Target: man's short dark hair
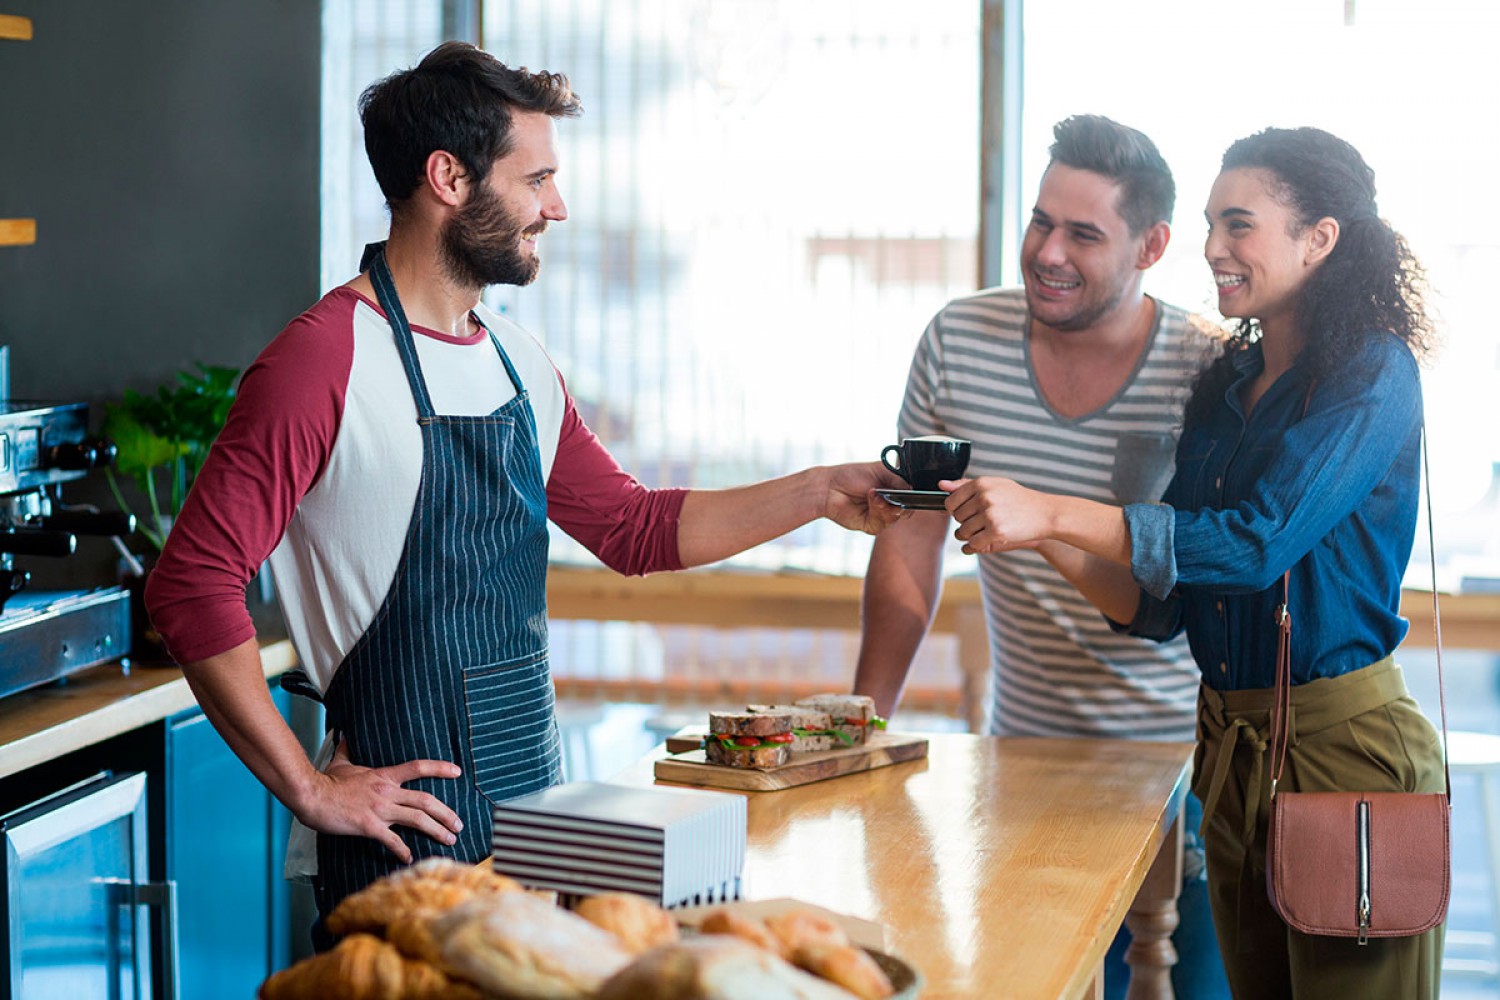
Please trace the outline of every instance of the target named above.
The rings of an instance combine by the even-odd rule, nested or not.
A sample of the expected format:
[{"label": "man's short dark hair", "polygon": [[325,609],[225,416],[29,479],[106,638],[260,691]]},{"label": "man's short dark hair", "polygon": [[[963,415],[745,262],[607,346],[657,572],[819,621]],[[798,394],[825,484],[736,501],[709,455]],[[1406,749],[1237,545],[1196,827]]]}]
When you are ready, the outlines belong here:
[{"label": "man's short dark hair", "polygon": [[1155,145],[1144,133],[1099,115],[1074,115],[1056,124],[1053,130],[1054,142],[1050,148],[1051,162],[1100,174],[1120,184],[1118,211],[1134,236],[1159,222],[1170,222],[1175,201],[1175,185],[1170,169]]},{"label": "man's short dark hair", "polygon": [[491,55],[465,42],[445,42],[427,55],[416,67],[393,74],[367,88],[360,97],[359,110],[364,129],[366,150],[377,181],[394,214],[422,182],[428,156],[439,149],[455,155],[475,182],[483,181],[493,163],[510,151],[513,141],[511,129],[513,111],[538,112],[555,117],[575,117],[583,110],[565,75],[509,68]]}]

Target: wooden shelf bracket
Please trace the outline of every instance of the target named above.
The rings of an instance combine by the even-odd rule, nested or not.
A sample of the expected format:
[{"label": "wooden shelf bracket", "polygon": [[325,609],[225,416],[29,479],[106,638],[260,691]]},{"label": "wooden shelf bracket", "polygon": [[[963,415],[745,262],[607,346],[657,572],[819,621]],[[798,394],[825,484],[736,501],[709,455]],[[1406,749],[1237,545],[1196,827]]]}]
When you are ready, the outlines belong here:
[{"label": "wooden shelf bracket", "polygon": [[36,242],[37,225],[35,219],[0,219],[0,246],[11,245],[30,245]]},{"label": "wooden shelf bracket", "polygon": [[30,18],[13,15],[6,15],[0,14],[0,39],[8,39],[25,41],[33,39],[33,26]]}]

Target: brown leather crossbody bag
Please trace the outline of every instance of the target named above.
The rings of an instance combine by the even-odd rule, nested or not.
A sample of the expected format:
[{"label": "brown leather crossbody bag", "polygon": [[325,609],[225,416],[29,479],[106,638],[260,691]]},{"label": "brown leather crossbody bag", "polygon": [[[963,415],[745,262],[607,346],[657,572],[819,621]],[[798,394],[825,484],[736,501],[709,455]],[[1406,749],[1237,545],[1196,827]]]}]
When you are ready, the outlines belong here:
[{"label": "brown leather crossbody bag", "polygon": [[[1446,916],[1450,891],[1450,843],[1451,781],[1448,771],[1446,712],[1442,681],[1440,625],[1433,553],[1433,607],[1443,741],[1445,791],[1441,793],[1276,791],[1286,758],[1290,719],[1290,652],[1291,618],[1288,608],[1289,572],[1283,578],[1283,602],[1278,611],[1278,640],[1275,691],[1271,715],[1272,743],[1271,810],[1266,862],[1267,888],[1272,905],[1290,927],[1305,934],[1356,938],[1363,945],[1371,938],[1412,936],[1436,927]],[[1430,483],[1428,493],[1429,542],[1432,538]]]}]

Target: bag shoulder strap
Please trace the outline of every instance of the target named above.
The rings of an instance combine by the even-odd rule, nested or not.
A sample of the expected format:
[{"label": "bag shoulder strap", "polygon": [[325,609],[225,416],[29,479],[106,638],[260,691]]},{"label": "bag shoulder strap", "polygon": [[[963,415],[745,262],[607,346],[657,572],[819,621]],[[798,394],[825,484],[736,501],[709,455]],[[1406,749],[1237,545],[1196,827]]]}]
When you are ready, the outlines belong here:
[{"label": "bag shoulder strap", "polygon": [[[1272,768],[1270,794],[1274,798],[1278,782],[1283,772],[1289,739],[1291,633],[1292,621],[1289,606],[1290,568],[1281,579],[1282,600],[1275,613],[1275,623],[1278,630],[1275,677],[1271,715],[1272,740],[1271,749]],[[1424,417],[1421,432],[1421,448],[1429,540],[1435,652],[1438,676],[1445,787],[1445,793],[1451,809],[1451,786],[1445,694],[1442,664],[1442,645],[1440,621],[1440,605],[1436,581],[1436,566],[1430,472]],[[1303,410],[1305,416],[1312,395],[1313,385],[1309,384]]]},{"label": "bag shoulder strap", "polygon": [[1421,442],[1429,540],[1430,577],[1433,612],[1434,644],[1439,685],[1440,720],[1443,743],[1443,753],[1445,792],[1451,809],[1451,780],[1445,695],[1442,662],[1442,643],[1440,617],[1440,604],[1436,579],[1435,538],[1432,501],[1428,442],[1424,416],[1421,434]]}]

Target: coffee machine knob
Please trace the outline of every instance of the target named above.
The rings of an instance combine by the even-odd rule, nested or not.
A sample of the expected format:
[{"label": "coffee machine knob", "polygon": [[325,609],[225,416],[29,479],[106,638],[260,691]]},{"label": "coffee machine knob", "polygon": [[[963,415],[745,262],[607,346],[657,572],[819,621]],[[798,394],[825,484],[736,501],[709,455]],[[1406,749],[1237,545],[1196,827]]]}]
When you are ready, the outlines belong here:
[{"label": "coffee machine knob", "polygon": [[42,529],[94,536],[126,536],[132,534],[137,527],[134,515],[122,512],[58,511],[40,518],[34,523]]},{"label": "coffee machine knob", "polygon": [[71,555],[76,551],[76,536],[69,532],[21,528],[8,531],[0,531],[0,553],[19,555],[60,557]]},{"label": "coffee machine knob", "polygon": [[0,569],[0,611],[4,610],[5,603],[13,596],[26,588],[30,581],[31,576],[28,571],[16,569]]},{"label": "coffee machine knob", "polygon": [[46,458],[47,467],[65,470],[86,470],[94,468],[100,464],[97,443],[87,442],[66,442],[47,449]]}]

